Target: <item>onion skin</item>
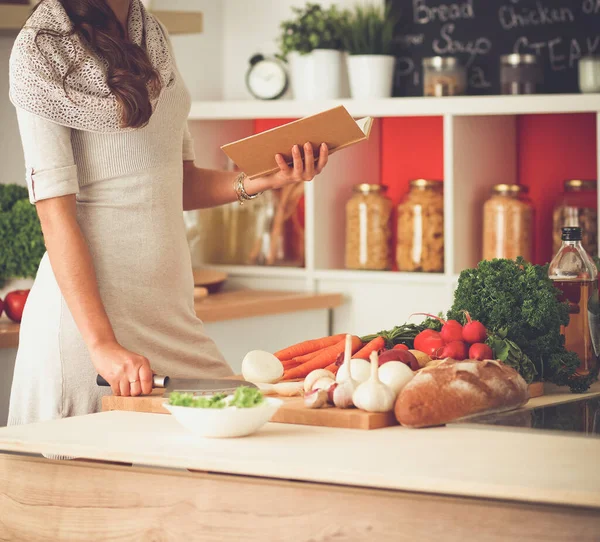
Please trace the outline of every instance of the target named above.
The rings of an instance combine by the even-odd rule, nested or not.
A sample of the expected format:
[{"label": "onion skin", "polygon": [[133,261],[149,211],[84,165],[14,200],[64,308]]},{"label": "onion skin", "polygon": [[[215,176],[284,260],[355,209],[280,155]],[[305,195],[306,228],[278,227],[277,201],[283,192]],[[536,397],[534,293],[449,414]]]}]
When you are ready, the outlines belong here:
[{"label": "onion skin", "polygon": [[379,355],[379,364],[380,366],[387,362],[398,361],[406,364],[414,371],[418,370],[421,367],[417,359],[412,353],[407,350],[399,350],[391,349],[393,350],[388,350]]}]

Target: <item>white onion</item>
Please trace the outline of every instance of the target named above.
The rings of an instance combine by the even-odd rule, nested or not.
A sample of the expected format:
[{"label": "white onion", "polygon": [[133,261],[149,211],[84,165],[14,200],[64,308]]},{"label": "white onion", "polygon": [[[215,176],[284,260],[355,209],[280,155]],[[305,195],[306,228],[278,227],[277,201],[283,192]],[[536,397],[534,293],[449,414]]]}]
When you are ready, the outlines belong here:
[{"label": "white onion", "polygon": [[382,383],[386,384],[394,393],[397,396],[404,387],[414,376],[413,371],[405,364],[401,362],[387,362],[380,366],[378,372],[379,377]]},{"label": "white onion", "polygon": [[[356,382],[361,383],[369,379],[370,373],[370,364],[368,361],[358,358],[350,360],[352,377]],[[345,362],[339,369],[336,376],[336,382],[342,383],[348,379],[348,368]]]},{"label": "white onion", "polygon": [[279,360],[272,354],[265,351],[255,350],[247,353],[242,362],[242,374],[245,380],[255,383],[272,383],[276,382],[283,376],[284,370],[283,366]]}]

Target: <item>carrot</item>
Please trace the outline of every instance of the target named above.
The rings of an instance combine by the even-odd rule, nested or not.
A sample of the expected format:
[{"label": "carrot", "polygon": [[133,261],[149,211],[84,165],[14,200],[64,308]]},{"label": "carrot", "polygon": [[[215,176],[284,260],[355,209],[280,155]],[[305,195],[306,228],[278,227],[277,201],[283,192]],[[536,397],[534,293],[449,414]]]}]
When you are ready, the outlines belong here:
[{"label": "carrot", "polygon": [[296,367],[302,363],[291,358],[291,360],[286,360],[281,362],[284,368],[284,370],[287,370]]},{"label": "carrot", "polygon": [[374,351],[378,351],[385,347],[385,341],[383,337],[379,336],[372,340],[359,350],[353,357],[368,360],[370,355]]},{"label": "carrot", "polygon": [[339,366],[335,362],[325,368],[327,370],[331,372],[335,375],[336,375],[338,370],[339,370]]},{"label": "carrot", "polygon": [[345,334],[340,334],[329,337],[323,337],[323,338],[304,341],[281,350],[274,354],[278,359],[283,360],[291,359],[305,355],[335,344],[344,338]]},{"label": "carrot", "polygon": [[[335,362],[338,355],[345,350],[345,338],[337,343],[324,349],[316,356],[299,366],[288,370],[284,372],[283,380],[288,380],[305,377],[314,370],[324,368]],[[352,336],[352,353],[358,351],[362,346],[362,341],[357,336]]]},{"label": "carrot", "polygon": [[292,360],[300,364],[304,363],[310,360],[320,354],[324,349],[320,349],[313,352],[309,353],[305,355],[294,358]]}]

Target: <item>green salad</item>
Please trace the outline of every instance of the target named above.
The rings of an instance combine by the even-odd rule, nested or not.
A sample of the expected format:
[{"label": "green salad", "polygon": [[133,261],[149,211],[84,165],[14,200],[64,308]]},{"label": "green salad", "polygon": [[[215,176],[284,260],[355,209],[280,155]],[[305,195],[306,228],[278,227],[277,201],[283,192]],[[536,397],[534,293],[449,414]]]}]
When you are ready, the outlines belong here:
[{"label": "green salad", "polygon": [[169,397],[169,404],[173,406],[177,406],[197,408],[203,408],[222,409],[227,407],[250,408],[260,405],[264,402],[264,397],[262,393],[259,389],[242,386],[237,388],[234,394],[230,399],[226,393],[221,393],[210,396],[195,396],[189,393],[172,392]]}]

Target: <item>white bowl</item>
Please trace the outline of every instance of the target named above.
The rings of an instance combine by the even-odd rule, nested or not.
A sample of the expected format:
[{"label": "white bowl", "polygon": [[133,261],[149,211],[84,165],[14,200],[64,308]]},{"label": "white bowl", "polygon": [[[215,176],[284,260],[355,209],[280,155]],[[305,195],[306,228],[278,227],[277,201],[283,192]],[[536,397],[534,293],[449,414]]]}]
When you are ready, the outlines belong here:
[{"label": "white bowl", "polygon": [[166,402],[162,404],[175,418],[186,429],[200,436],[214,438],[222,438],[241,437],[254,433],[270,420],[283,403],[280,399],[266,397],[263,403],[255,407],[246,408],[228,407],[221,409],[173,406]]}]

